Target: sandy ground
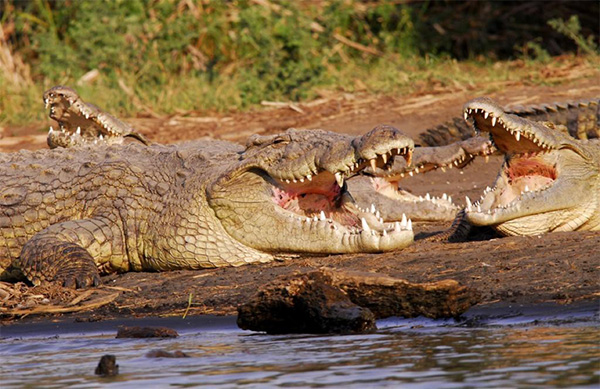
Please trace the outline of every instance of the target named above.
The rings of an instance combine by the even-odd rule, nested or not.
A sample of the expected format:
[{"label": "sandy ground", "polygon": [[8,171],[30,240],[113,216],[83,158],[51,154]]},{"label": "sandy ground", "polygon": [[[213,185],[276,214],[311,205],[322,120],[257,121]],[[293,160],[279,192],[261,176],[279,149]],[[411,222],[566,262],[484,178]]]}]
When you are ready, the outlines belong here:
[{"label": "sandy ground", "polygon": [[[79,321],[92,321],[118,317],[218,314],[235,314],[237,306],[256,291],[261,285],[282,274],[325,267],[379,272],[417,282],[452,278],[481,291],[484,305],[497,302],[523,304],[546,302],[570,303],[576,301],[600,298],[600,233],[557,233],[534,237],[500,237],[490,233],[483,234],[474,241],[462,243],[427,242],[419,239],[426,232],[445,230],[450,223],[415,223],[416,243],[405,250],[382,254],[367,254],[308,257],[260,265],[199,271],[180,271],[160,273],[130,273],[106,276],[101,287],[85,291],[61,291],[21,286],[15,288],[21,296],[46,296],[46,311]],[[331,95],[307,104],[287,105],[252,112],[210,117],[201,117],[192,112],[165,118],[131,118],[126,120],[152,140],[163,144],[204,137],[242,142],[250,135],[276,133],[291,127],[302,128],[316,128],[361,135],[380,123],[391,124],[416,139],[418,134],[429,127],[461,114],[461,105],[471,98],[484,95],[489,86],[482,85],[468,90],[447,90],[404,96]],[[460,204],[465,195],[477,199],[484,188],[492,183],[501,163],[500,157],[493,156],[488,164],[481,159],[462,171],[435,172],[406,179],[404,186],[418,194],[447,192]],[[558,86],[535,86],[509,83],[495,88],[502,91],[488,94],[504,104],[533,104],[596,97],[600,95],[600,77],[578,79]],[[41,130],[47,123],[5,128],[0,144],[0,152],[44,148],[46,133]],[[4,311],[0,313],[5,323],[44,311],[42,305],[31,303],[16,315],[6,313],[18,308],[3,301]],[[73,308],[74,313],[60,313],[59,306]]]}]

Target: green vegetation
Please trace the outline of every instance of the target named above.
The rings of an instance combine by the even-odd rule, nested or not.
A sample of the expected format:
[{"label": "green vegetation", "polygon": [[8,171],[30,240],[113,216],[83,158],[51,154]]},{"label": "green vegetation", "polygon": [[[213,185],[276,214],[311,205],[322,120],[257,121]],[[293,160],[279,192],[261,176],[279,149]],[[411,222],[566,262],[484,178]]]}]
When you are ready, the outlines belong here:
[{"label": "green vegetation", "polygon": [[[121,116],[142,112],[165,114],[192,110],[221,111],[252,108],[262,101],[299,101],[314,98],[323,90],[366,91],[376,93],[402,93],[448,85],[465,87],[477,80],[488,82],[520,78],[532,79],[538,68],[548,63],[550,56],[540,40],[523,43],[521,53],[533,52],[534,63],[527,62],[528,68],[518,74],[510,71],[517,66],[511,61],[497,63],[492,70],[490,58],[497,58],[491,46],[488,52],[469,52],[465,61],[457,62],[448,49],[456,12],[449,15],[446,8],[436,14],[437,3],[410,3],[381,1],[367,2],[352,0],[298,2],[291,0],[192,1],[116,0],[108,1],[46,0],[18,1],[0,0],[0,124],[30,122],[44,117],[41,101],[42,91],[60,83],[76,88],[85,99]],[[567,22],[557,19],[551,21],[553,28],[574,40],[582,53],[597,60],[597,45],[593,36],[583,37],[578,19],[575,15]],[[445,36],[438,46],[433,45],[435,33]]]}]

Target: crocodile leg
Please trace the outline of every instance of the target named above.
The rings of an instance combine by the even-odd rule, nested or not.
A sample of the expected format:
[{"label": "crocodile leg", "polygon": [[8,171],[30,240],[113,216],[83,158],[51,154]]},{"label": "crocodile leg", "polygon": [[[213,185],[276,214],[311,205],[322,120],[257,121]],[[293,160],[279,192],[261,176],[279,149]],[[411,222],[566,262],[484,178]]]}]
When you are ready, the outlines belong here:
[{"label": "crocodile leg", "polygon": [[111,229],[108,223],[102,218],[88,219],[64,222],[52,225],[33,236],[24,246],[16,263],[28,280],[37,285],[48,282],[57,282],[65,286],[80,288],[100,284],[99,267],[110,267],[111,257],[123,247],[121,236]]}]

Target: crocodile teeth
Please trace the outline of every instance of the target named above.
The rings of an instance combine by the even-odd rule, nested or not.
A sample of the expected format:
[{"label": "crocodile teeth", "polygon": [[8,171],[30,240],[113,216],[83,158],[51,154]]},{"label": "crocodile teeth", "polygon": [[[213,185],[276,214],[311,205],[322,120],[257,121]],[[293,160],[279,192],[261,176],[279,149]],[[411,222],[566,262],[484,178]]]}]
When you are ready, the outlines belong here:
[{"label": "crocodile teeth", "polygon": [[522,134],[518,131],[516,131],[515,136],[516,140],[519,141],[520,139],[520,135]]},{"label": "crocodile teeth", "polygon": [[377,166],[376,165],[376,160],[374,159],[370,159],[369,161],[372,169],[375,170]]},{"label": "crocodile teeth", "polygon": [[48,134],[49,134],[49,135],[53,133],[54,130],[52,126],[50,126]]},{"label": "crocodile teeth", "polygon": [[492,117],[491,124],[492,122],[492,126],[493,128],[496,124],[497,119],[496,117]]},{"label": "crocodile teeth", "polygon": [[366,218],[361,218],[361,225],[363,230],[366,231],[370,231],[370,228],[367,223],[365,219]]},{"label": "crocodile teeth", "polygon": [[464,113],[464,119],[467,120],[468,118],[468,114],[466,110]]},{"label": "crocodile teeth", "polygon": [[340,188],[342,188],[344,184],[344,179],[341,173],[336,171],[335,176],[336,181]]},{"label": "crocodile teeth", "polygon": [[320,215],[320,220],[324,221],[325,219],[326,221],[326,216],[323,210],[321,210]]},{"label": "crocodile teeth", "polygon": [[81,128],[79,127],[77,127],[76,133],[77,135],[81,135]]},{"label": "crocodile teeth", "polygon": [[387,156],[385,153],[381,155],[381,157],[385,165],[387,162]]},{"label": "crocodile teeth", "polygon": [[406,228],[407,224],[407,219],[405,214],[403,212],[401,221],[400,226],[400,227],[405,228]]},{"label": "crocodile teeth", "polygon": [[484,114],[484,119],[487,119],[489,116],[489,112],[485,111]]}]

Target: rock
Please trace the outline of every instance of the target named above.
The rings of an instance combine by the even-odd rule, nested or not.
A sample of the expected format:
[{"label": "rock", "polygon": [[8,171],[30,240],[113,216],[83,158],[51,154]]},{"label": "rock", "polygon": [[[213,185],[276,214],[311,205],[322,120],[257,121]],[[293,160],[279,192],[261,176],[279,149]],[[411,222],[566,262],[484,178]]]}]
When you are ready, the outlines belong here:
[{"label": "rock", "polygon": [[355,304],[370,309],[378,319],[394,316],[405,317],[425,316],[432,319],[458,317],[468,309],[480,301],[480,294],[473,289],[462,285],[454,280],[447,280],[425,283],[413,283],[400,279],[374,273],[339,271],[324,269],[323,273],[331,279],[331,284],[342,289]]},{"label": "rock", "polygon": [[113,355],[107,355],[102,356],[97,367],[96,366],[95,373],[96,375],[105,376],[117,376],[119,367],[116,363],[116,357]]},{"label": "rock", "polygon": [[345,294],[338,288],[332,286],[321,272],[313,272],[306,275],[295,273],[290,276],[282,277],[267,285],[249,302],[238,307],[238,316],[237,323],[240,328],[258,331],[264,331],[270,334],[297,333],[361,333],[376,330],[374,314],[367,309],[362,308],[351,302]]},{"label": "rock", "polygon": [[292,333],[358,333],[376,330],[375,319],[393,316],[412,317],[421,315],[432,318],[457,317],[479,301],[479,294],[472,289],[461,285],[453,280],[419,284],[374,273],[350,272],[327,269],[322,269],[307,274],[295,273],[281,277],[266,285],[247,303],[238,307],[238,326],[243,329],[266,332],[271,334]]},{"label": "rock", "polygon": [[162,338],[174,338],[179,336],[175,330],[169,328],[163,327],[134,327],[120,326],[118,330],[116,338],[151,338],[155,337]]},{"label": "rock", "polygon": [[148,358],[187,358],[190,356],[189,355],[179,350],[172,352],[160,349],[156,349],[148,352],[145,356]]}]

